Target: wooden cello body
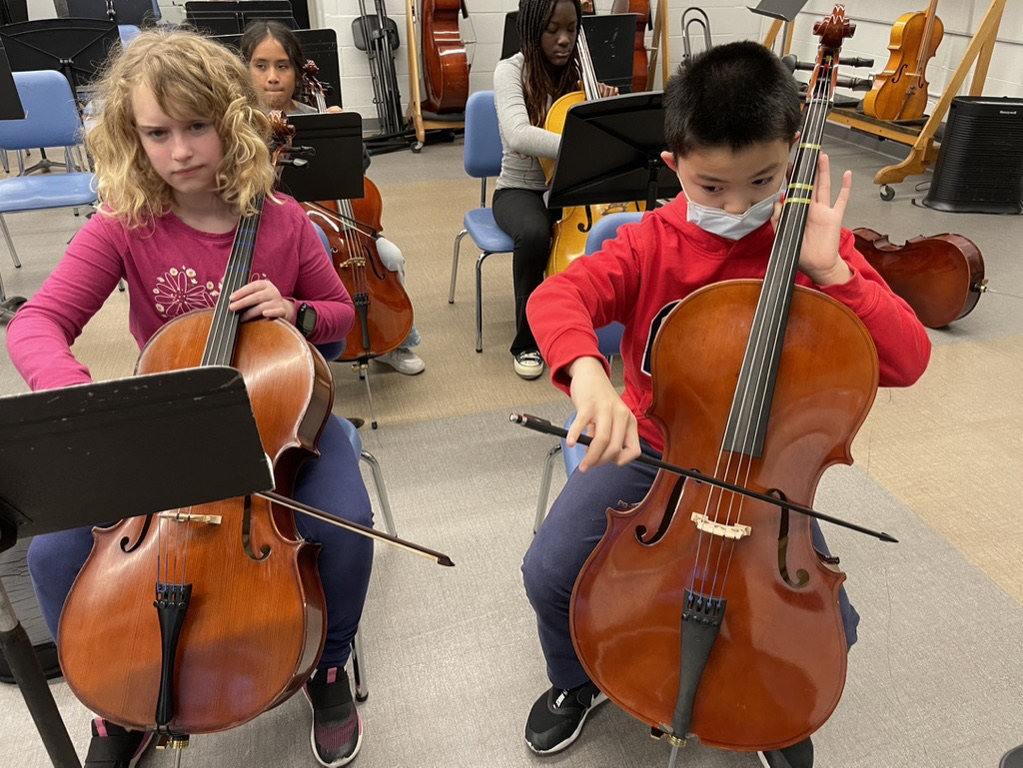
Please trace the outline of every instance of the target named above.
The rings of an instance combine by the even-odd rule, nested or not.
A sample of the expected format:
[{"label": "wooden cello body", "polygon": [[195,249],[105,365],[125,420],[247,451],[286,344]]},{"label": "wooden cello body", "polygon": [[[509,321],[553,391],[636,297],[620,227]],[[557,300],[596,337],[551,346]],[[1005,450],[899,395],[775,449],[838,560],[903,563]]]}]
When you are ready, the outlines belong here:
[{"label": "wooden cello body", "polygon": [[[324,597],[316,565],[318,547],[304,543],[296,532],[292,513],[253,496],[127,519],[94,532],[95,544],[64,605],[59,634],[60,663],[70,687],[87,708],[124,727],[184,734],[199,734],[229,729],[249,720],[293,694],[311,674],[322,650],[326,629]],[[209,364],[234,365],[244,377],[265,451],[272,460],[276,487],[289,494],[300,462],[313,454],[333,402],[333,384],[327,364],[292,325],[275,319],[239,324],[226,298],[248,278],[247,265],[236,260],[238,236],[216,309],[192,312],[166,323],[147,343],[136,366],[139,375]]]},{"label": "wooden cello body", "polygon": [[369,178],[364,178],[364,198],[301,204],[311,220],[323,229],[330,245],[329,254],[337,272],[352,298],[356,311],[356,322],[346,338],[346,347],[340,360],[358,360],[376,357],[396,349],[408,336],[414,321],[412,304],[397,274],[386,269],[377,251],[376,238],[381,226],[382,201],[379,190]]},{"label": "wooden cello body", "polygon": [[[719,634],[700,677],[689,725],[677,738],[693,735],[712,747],[750,751],[780,748],[804,739],[826,721],[840,699],[845,680],[846,643],[836,597],[845,575],[813,550],[809,519],[660,472],[644,501],[630,510],[608,510],[608,530],[580,573],[571,599],[571,629],[577,653],[589,676],[618,706],[654,728],[671,734],[687,654],[700,644],[683,635],[681,615],[690,608],[686,594],[706,595],[729,562],[727,577],[715,594],[727,604]],[[822,471],[835,462],[851,463],[849,447],[872,402],[879,372],[870,335],[850,310],[817,292],[800,288],[795,290],[761,457],[751,459],[736,451],[721,451],[761,284],[751,280],[712,285],[687,297],[664,321],[653,347],[654,397],[650,413],[668,435],[663,460],[727,480],[722,468],[742,465],[741,482],[747,488],[810,505]],[[701,531],[691,515],[708,513],[719,522],[750,527],[749,534],[737,540]],[[693,605],[696,614],[712,609]]]},{"label": "wooden cello body", "polygon": [[470,69],[465,46],[460,34],[458,16],[460,11],[467,16],[464,0],[422,0],[421,14],[423,75],[425,88],[424,106],[430,111],[436,113],[455,113],[464,111],[469,92],[469,73]]},{"label": "wooden cello body", "polygon": [[[844,687],[847,650],[837,594],[845,574],[813,548],[811,520],[782,505],[688,481],[660,469],[645,499],[636,507],[607,510],[608,529],[584,565],[575,584],[569,613],[575,650],[590,679],[615,703],[679,746],[692,736],[713,747],[745,751],[777,750],[805,739],[823,724],[837,705]],[[651,348],[652,402],[647,414],[665,434],[664,461],[782,501],[809,505],[823,471],[834,463],[851,461],[850,446],[875,397],[880,367],[870,333],[850,309],[818,291],[794,285],[819,156],[820,138],[832,100],[840,42],[853,31],[840,5],[813,30],[822,37],[789,188],[783,208],[763,280],[734,280],[707,286],[685,297],[663,320]]]},{"label": "wooden cello body", "polygon": [[937,0],[931,0],[928,11],[903,14],[894,24],[888,48],[890,57],[882,73],[875,77],[873,88],[864,98],[863,107],[866,115],[882,120],[913,119],[921,117],[926,110],[928,84],[925,77],[927,65],[943,38],[943,24],[935,12]]},{"label": "wooden cello body", "polygon": [[928,237],[920,236],[907,240],[903,246],[892,245],[887,236],[867,228],[853,230],[857,249],[892,289],[911,306],[923,325],[930,328],[942,328],[972,312],[986,286],[982,253],[973,242],[958,234],[942,234]]}]

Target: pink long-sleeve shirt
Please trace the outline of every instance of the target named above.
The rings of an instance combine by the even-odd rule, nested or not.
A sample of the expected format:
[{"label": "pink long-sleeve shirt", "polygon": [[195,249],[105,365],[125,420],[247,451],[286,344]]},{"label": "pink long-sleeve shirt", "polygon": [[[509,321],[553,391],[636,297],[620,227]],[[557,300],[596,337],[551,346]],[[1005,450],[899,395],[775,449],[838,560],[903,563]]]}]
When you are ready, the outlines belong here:
[{"label": "pink long-sleeve shirt", "polygon": [[[33,298],[20,309],[8,327],[7,346],[12,361],[33,391],[91,382],[89,370],[72,355],[71,345],[117,285],[119,279],[125,279],[130,295],[129,327],[140,348],[166,322],[186,312],[215,306],[235,233],[211,234],[192,229],[170,212],[146,227],[129,231],[116,217],[94,214],[69,245],[64,257]],[[273,283],[285,298],[311,305],[317,313],[317,324],[309,340],[318,344],[344,338],[353,325],[355,314],[351,299],[332,265],[310,219],[293,199],[277,194],[282,206],[268,200],[264,206],[251,269],[251,280],[266,279]]]}]

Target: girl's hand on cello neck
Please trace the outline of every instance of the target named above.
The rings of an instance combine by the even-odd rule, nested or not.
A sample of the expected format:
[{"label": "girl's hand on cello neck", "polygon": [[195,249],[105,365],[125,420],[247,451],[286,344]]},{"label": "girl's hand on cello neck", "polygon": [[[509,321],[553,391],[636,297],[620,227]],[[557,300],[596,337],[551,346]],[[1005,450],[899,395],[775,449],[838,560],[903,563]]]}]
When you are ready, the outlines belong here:
[{"label": "girl's hand on cello neck", "polygon": [[598,93],[600,98],[604,98],[619,95],[619,89],[616,87],[607,85],[603,83],[598,83]]},{"label": "girl's hand on cello neck", "polygon": [[296,307],[294,302],[283,297],[275,285],[267,280],[256,280],[245,285],[231,295],[229,307],[232,312],[241,312],[240,321],[244,322],[260,318],[282,318],[291,323],[295,322]]},{"label": "girl's hand on cello neck", "polygon": [[637,420],[629,408],[625,405],[607,376],[602,363],[594,357],[583,357],[574,361],[569,368],[571,379],[570,394],[577,413],[566,439],[568,446],[574,446],[581,434],[585,431],[593,438],[579,467],[579,471],[585,472],[589,467],[612,463],[622,467],[640,456],[640,446]]}]

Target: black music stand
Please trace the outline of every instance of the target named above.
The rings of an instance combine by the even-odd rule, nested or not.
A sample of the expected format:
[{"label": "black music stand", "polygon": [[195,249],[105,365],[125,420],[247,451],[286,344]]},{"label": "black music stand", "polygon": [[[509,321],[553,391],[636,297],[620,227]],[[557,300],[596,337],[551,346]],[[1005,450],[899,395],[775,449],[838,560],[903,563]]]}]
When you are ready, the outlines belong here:
[{"label": "black music stand", "polygon": [[[20,120],[25,118],[25,113],[2,42],[0,42],[0,120]],[[17,296],[8,297],[5,292],[2,276],[0,274],[0,321],[14,315],[17,310],[26,301],[25,297]]]},{"label": "black music stand", "polygon": [[[338,43],[336,30],[331,29],[297,29],[293,31],[300,43],[303,56],[314,61],[320,70],[317,79],[326,87],[325,99],[327,106],[343,106],[342,98]],[[238,51],[241,34],[214,35],[214,38]]]},{"label": "black music stand", "polygon": [[755,13],[773,18],[789,23],[793,21],[805,5],[808,0],[762,0],[756,7],[750,6],[746,6]]},{"label": "black music stand", "polygon": [[[618,87],[621,93],[631,92],[634,55],[634,46],[637,14],[583,15],[582,23],[598,80],[610,86]],[[518,10],[506,14],[504,25],[501,58],[508,58],[520,51],[520,40],[517,29]]]},{"label": "black music stand", "polygon": [[364,197],[362,138],[362,118],[357,112],[291,115],[287,121],[296,129],[291,145],[302,164],[284,164],[279,185],[280,190],[301,202],[344,199],[356,199]]},{"label": "black music stand", "polygon": [[105,61],[110,48],[118,44],[120,40],[117,24],[109,21],[90,19],[68,18],[37,20],[0,27],[0,42],[5,48],[13,71],[57,70],[66,77],[76,95],[92,82]]},{"label": "black music stand", "polygon": [[[0,398],[0,552],[12,546],[18,535],[37,535],[264,491],[273,486],[271,469],[261,443],[241,374],[233,368],[211,366]],[[5,591],[0,584],[0,644],[55,767],[81,766],[27,635],[14,614]]]},{"label": "black music stand", "polygon": [[666,149],[663,124],[662,91],[624,95],[578,104],[567,112],[549,197],[548,206],[554,208],[603,203],[628,202],[645,199],[648,210],[653,210],[658,199],[675,197],[682,189],[678,178],[664,163],[659,154]]},{"label": "black music stand", "polygon": [[293,30],[299,26],[294,16],[290,0],[190,0],[185,3],[186,15],[185,23],[191,25],[204,34],[213,35],[241,34],[248,23],[254,20],[277,20]]},{"label": "black music stand", "polygon": [[133,25],[141,27],[156,22],[152,0],[64,0],[67,12],[62,17],[80,18],[106,20],[122,25]]}]

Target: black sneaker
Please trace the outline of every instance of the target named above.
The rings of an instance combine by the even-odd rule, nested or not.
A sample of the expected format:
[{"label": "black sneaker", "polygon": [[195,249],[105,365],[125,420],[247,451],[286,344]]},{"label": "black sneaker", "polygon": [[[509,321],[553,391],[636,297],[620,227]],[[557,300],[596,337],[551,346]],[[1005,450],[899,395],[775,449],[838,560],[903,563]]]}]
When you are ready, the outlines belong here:
[{"label": "black sneaker", "polygon": [[95,718],[92,723],[92,738],[85,762],[85,768],[135,768],[146,750],[152,742],[154,734],[151,732],[127,730],[101,718]]},{"label": "black sneaker", "polygon": [[809,737],[802,741],[783,749],[764,752],[757,752],[762,764],[766,768],[813,768],[814,757],[812,741]]},{"label": "black sneaker", "polygon": [[589,682],[581,686],[568,690],[553,688],[543,694],[534,704],[529,715],[525,730],[525,739],[530,749],[539,754],[551,754],[567,748],[578,738],[588,714],[591,709],[606,701],[607,697],[592,683]]},{"label": "black sneaker", "polygon": [[329,768],[338,768],[352,762],[360,751],[362,736],[362,723],[352,699],[347,672],[344,668],[317,669],[305,686],[305,692],[313,711],[313,721],[311,735],[311,743],[314,755],[320,764]]}]

